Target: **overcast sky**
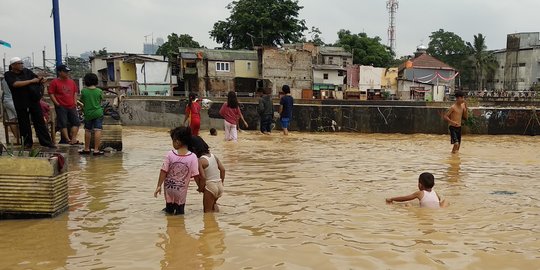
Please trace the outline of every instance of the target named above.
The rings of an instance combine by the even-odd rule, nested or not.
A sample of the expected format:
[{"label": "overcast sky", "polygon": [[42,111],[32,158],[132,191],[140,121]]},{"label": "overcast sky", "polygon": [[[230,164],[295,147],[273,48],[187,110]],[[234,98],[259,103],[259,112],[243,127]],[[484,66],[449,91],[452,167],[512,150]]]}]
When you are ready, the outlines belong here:
[{"label": "overcast sky", "polygon": [[[67,53],[77,56],[86,51],[96,50],[106,47],[109,52],[119,52],[142,53],[145,36],[153,33],[154,38],[165,37],[172,32],[189,34],[198,42],[210,48],[220,46],[209,37],[209,32],[216,21],[226,19],[229,14],[225,6],[232,0],[72,0],[66,1],[60,0],[63,54]],[[454,32],[467,41],[471,41],[474,34],[481,33],[487,36],[487,42],[489,49],[505,48],[506,34],[517,32],[539,32],[540,28],[537,19],[540,1],[536,0],[519,0],[509,1],[475,0],[434,1],[420,0],[401,0],[397,16],[397,55],[411,54],[420,43],[428,44],[430,33],[441,28]],[[41,51],[45,48],[49,59],[54,59],[53,21],[50,17],[52,5],[50,0],[28,0],[20,1],[0,0],[0,39],[12,43],[11,49],[0,46],[0,56],[4,56],[8,59],[14,56],[27,57],[34,53],[36,65],[41,62]],[[299,0],[300,5],[304,7],[300,13],[300,18],[305,19],[308,27],[315,26],[322,30],[324,42],[333,43],[337,38],[336,32],[340,29],[348,29],[354,33],[365,32],[370,36],[378,36],[387,44],[388,14],[386,7],[386,0]]]}]

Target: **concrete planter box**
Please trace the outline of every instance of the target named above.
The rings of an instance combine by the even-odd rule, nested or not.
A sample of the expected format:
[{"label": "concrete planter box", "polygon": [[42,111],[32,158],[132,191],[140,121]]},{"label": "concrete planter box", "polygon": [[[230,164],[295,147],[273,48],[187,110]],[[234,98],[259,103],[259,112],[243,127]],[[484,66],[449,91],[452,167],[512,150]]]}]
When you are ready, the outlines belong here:
[{"label": "concrete planter box", "polygon": [[[101,142],[101,149],[105,148],[110,147],[118,151],[122,151],[123,146],[122,139],[122,127],[121,120],[114,120],[111,116],[105,115],[103,121],[103,126]],[[94,138],[94,134],[92,133],[90,145],[92,149],[95,147],[93,142]]]},{"label": "concrete planter box", "polygon": [[4,153],[0,158],[0,218],[30,218],[53,217],[65,211],[68,207],[68,176],[65,166],[60,172],[58,168],[58,158],[48,154],[44,154],[44,157],[38,157],[8,156]]}]

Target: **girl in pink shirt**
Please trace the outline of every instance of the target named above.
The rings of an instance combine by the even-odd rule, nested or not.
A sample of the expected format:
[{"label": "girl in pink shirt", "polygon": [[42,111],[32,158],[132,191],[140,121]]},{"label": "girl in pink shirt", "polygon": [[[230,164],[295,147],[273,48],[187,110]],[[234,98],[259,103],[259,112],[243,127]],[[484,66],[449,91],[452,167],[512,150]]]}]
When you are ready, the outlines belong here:
[{"label": "girl in pink shirt", "polygon": [[241,119],[247,129],[248,125],[243,116],[240,110],[238,101],[235,91],[230,91],[227,96],[227,102],[223,104],[220,110],[220,115],[224,118],[225,136],[225,141],[237,141],[238,138],[237,131],[238,120]]},{"label": "girl in pink shirt", "polygon": [[174,150],[167,152],[161,169],[157,186],[153,196],[157,197],[161,192],[163,184],[165,188],[164,196],[166,201],[166,207],[164,210],[169,214],[184,214],[184,208],[186,200],[187,192],[191,178],[194,177],[196,182],[199,183],[198,159],[196,155],[189,151],[188,147],[191,141],[191,131],[189,127],[179,127],[171,130],[170,134]]}]

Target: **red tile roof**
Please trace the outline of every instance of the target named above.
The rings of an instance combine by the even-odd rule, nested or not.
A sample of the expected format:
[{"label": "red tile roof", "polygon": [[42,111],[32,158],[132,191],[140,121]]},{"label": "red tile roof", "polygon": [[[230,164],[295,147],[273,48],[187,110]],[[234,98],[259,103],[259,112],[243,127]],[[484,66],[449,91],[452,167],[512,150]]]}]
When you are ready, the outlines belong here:
[{"label": "red tile roof", "polygon": [[[451,70],[455,70],[454,68],[443,62],[433,57],[426,53],[421,54],[421,55],[410,60],[413,64],[413,68],[428,69],[438,69]],[[405,68],[405,63],[404,63],[398,68],[401,70]]]}]

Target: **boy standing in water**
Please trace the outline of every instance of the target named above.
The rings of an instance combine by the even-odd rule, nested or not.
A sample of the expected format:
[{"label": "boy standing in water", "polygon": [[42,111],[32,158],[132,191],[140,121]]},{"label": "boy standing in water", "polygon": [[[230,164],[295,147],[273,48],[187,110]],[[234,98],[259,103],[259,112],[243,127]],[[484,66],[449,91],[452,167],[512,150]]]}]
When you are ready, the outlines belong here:
[{"label": "boy standing in water", "polygon": [[293,105],[294,101],[292,96],[291,95],[290,87],[287,85],[283,85],[282,90],[282,91],[285,95],[280,99],[280,105],[279,110],[280,116],[280,120],[284,135],[288,135],[288,130],[289,126],[292,116]]},{"label": "boy standing in water", "polygon": [[468,115],[468,109],[464,97],[463,93],[459,92],[455,92],[456,102],[452,105],[444,116],[444,119],[449,123],[449,127],[451,142],[453,145],[452,153],[456,153],[459,151],[461,142],[461,133],[462,119],[467,119]]},{"label": "boy standing in water", "polygon": [[413,200],[418,198],[421,207],[430,208],[435,208],[446,207],[447,205],[446,200],[441,200],[438,194],[433,190],[434,182],[434,177],[431,173],[425,172],[419,176],[418,185],[419,190],[410,195],[398,197],[388,198],[386,200],[387,203],[390,204],[394,202],[404,202]]}]

